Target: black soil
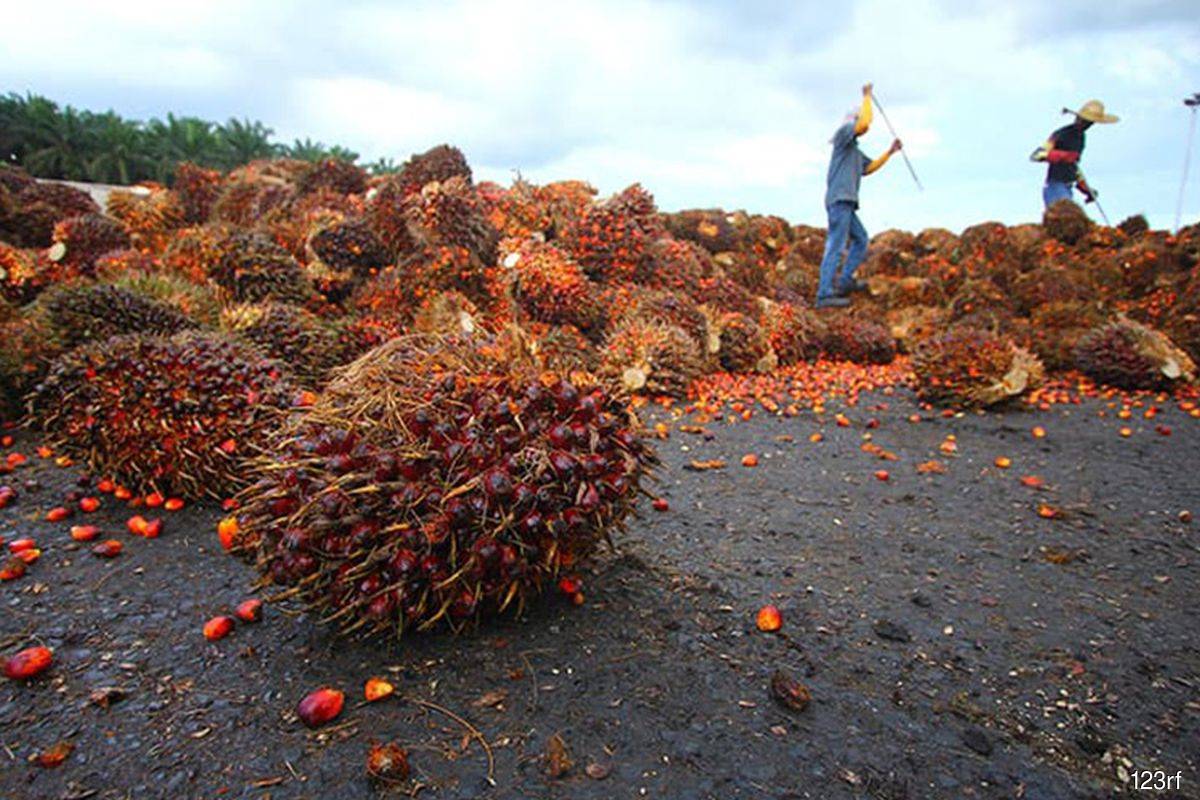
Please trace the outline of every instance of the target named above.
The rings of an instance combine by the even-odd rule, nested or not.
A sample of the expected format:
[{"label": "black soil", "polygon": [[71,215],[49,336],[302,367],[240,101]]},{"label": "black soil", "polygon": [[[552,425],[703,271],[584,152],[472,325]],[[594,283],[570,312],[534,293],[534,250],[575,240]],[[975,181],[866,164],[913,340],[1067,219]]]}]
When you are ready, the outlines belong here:
[{"label": "black soil", "polygon": [[[142,540],[121,532],[130,511],[106,495],[104,509],[86,517],[125,542],[125,554],[107,561],[69,540],[67,523],[42,522],[79,475],[36,457],[0,482],[16,485],[22,497],[0,513],[0,536],[33,535],[44,553],[24,579],[0,585],[0,655],[43,643],[56,652],[52,670],[28,684],[0,681],[0,796],[7,798],[357,798],[381,795],[444,798],[1100,798],[1133,791],[1132,776],[1143,769],[1183,775],[1175,790],[1155,796],[1200,797],[1200,523],[1184,523],[1180,511],[1200,512],[1200,423],[1169,403],[1155,420],[1120,420],[1103,403],[946,418],[923,412],[901,394],[848,408],[849,428],[810,415],[707,425],[711,438],[670,425],[658,490],[671,504],[668,512],[645,511],[585,575],[585,604],[548,597],[523,617],[486,624],[473,634],[414,637],[401,643],[341,641],[314,619],[270,605],[261,621],[212,644],[200,634],[204,621],[247,598],[253,570],[219,550],[213,503],[166,514],[162,538]],[[401,786],[375,787],[364,771],[371,741],[401,743],[408,751],[414,780]],[[343,715],[312,732],[293,715],[297,700],[323,684],[347,691]],[[812,703],[800,713],[774,702],[767,687],[778,669],[807,685]],[[559,778],[547,775],[546,743],[557,734],[574,764]],[[59,768],[40,768],[28,758],[65,739],[75,747]],[[396,697],[361,705],[363,683],[374,675],[393,681]],[[782,634],[759,633],[754,613],[767,602],[783,610]],[[103,687],[119,687],[126,697],[103,708],[88,698]],[[887,461],[860,448],[866,435],[899,458]],[[724,470],[690,471],[690,460],[726,459]],[[947,465],[945,474],[919,473],[916,466],[933,458]],[[13,447],[32,456],[37,440],[22,435]],[[1039,517],[1039,502],[1061,509],[1061,519]],[[956,456],[938,449],[949,433],[958,437]],[[1027,473],[1046,479],[1041,490],[1021,485]],[[740,466],[746,453],[759,454],[759,467]],[[1007,471],[993,465],[997,455],[1013,460]]]}]

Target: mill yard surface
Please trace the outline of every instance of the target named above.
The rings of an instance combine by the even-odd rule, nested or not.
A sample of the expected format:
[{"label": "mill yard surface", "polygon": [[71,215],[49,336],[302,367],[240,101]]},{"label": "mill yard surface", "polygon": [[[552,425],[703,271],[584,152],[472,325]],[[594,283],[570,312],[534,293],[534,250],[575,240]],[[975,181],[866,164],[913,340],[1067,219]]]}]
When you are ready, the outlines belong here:
[{"label": "mill yard surface", "polygon": [[[44,553],[22,580],[0,585],[0,653],[42,643],[54,649],[56,663],[36,681],[0,683],[0,796],[7,798],[355,798],[367,796],[538,798],[1099,798],[1130,792],[1143,769],[1183,775],[1176,797],[1200,797],[1199,526],[1180,512],[1200,511],[1200,489],[1193,463],[1200,448],[1200,423],[1174,402],[1147,397],[1121,418],[1117,399],[949,416],[923,409],[904,388],[793,417],[757,413],[747,422],[648,412],[668,433],[656,443],[664,462],[654,491],[670,503],[665,513],[649,507],[584,574],[582,606],[549,596],[519,618],[494,621],[469,634],[414,636],[399,643],[345,641],[314,619],[276,604],[220,642],[206,642],[200,627],[251,595],[254,570],[221,551],[214,528],[223,512],[210,502],[167,514],[160,539],[137,539],[122,533],[131,510],[107,495],[100,511],[55,524],[43,521],[80,474],[34,454],[38,441],[20,434],[9,450],[30,454],[30,461],[2,479],[21,493],[0,515],[0,536],[34,536]],[[373,787],[363,764],[370,742],[398,742],[408,750],[414,778],[401,786]],[[295,717],[296,702],[320,685],[346,691],[346,709],[332,724],[309,731]],[[107,561],[67,536],[82,517],[125,542],[124,554]],[[806,684],[813,701],[798,714],[774,702],[768,684],[778,669]],[[375,675],[396,684],[395,697],[362,704],[363,682]],[[63,740],[74,746],[62,766],[47,770],[28,761]],[[780,634],[758,632],[754,613],[769,602],[783,611]],[[556,778],[548,775],[547,744],[557,735],[571,766]],[[718,461],[726,467],[696,471],[692,463]]]}]

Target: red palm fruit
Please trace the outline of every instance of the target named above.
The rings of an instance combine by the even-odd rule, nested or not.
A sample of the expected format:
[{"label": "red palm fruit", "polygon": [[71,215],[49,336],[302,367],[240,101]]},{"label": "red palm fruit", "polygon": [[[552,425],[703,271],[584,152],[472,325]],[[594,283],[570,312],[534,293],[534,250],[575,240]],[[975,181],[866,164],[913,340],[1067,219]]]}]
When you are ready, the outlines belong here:
[{"label": "red palm fruit", "polygon": [[100,506],[100,502],[96,497],[83,497],[79,502],[79,506],[82,511],[86,513],[90,513],[96,511]]},{"label": "red palm fruit", "polygon": [[51,650],[43,646],[35,646],[21,651],[7,659],[4,663],[4,673],[7,678],[14,680],[29,680],[40,674],[52,665],[53,655]]},{"label": "red palm fruit", "polygon": [[41,550],[36,547],[19,551],[15,555],[19,560],[26,564],[31,564],[35,562],[40,558]]},{"label": "red palm fruit", "polygon": [[218,524],[217,529],[220,543],[223,549],[227,551],[231,550],[234,545],[234,540],[238,532],[238,524],[236,516],[231,515],[222,519]]},{"label": "red palm fruit", "polygon": [[299,702],[296,708],[296,712],[301,721],[310,728],[316,728],[334,719],[341,713],[344,702],[344,693],[335,689],[324,687],[310,693]]},{"label": "red palm fruit", "polygon": [[99,481],[97,485],[97,490],[103,493],[112,493],[116,487],[112,480],[106,478]]},{"label": "red palm fruit", "polygon": [[132,492],[127,487],[121,486],[116,486],[113,491],[114,497],[120,500],[128,500],[132,498]]},{"label": "red palm fruit", "polygon": [[667,500],[663,498],[655,498],[652,503],[654,510],[664,512],[669,510],[669,504]]},{"label": "red palm fruit", "polygon": [[151,539],[158,538],[161,532],[163,523],[161,518],[155,518],[146,522],[143,528],[141,535],[145,538]]},{"label": "red palm fruit", "polygon": [[10,468],[15,468],[26,463],[28,459],[24,454],[17,452],[8,454],[6,457],[5,462]]},{"label": "red palm fruit", "polygon": [[46,520],[50,522],[58,522],[68,517],[71,513],[69,509],[60,506],[52,509],[46,514]]},{"label": "red palm fruit", "polygon": [[225,616],[216,616],[207,621],[203,628],[203,634],[206,639],[210,641],[216,641],[221,639],[228,635],[232,630],[234,626],[234,621],[231,617]]},{"label": "red palm fruit", "polygon": [[408,779],[410,772],[406,751],[396,743],[390,743],[383,745],[372,742],[367,757],[366,768],[371,777],[384,783],[399,783]]},{"label": "red palm fruit", "polygon": [[765,632],[775,632],[781,629],[782,623],[782,618],[780,610],[776,606],[768,604],[762,607],[758,612],[756,616],[756,624],[759,630]]},{"label": "red palm fruit", "polygon": [[119,555],[123,549],[123,543],[114,539],[109,539],[93,547],[91,552],[100,557],[109,558],[113,558]]},{"label": "red palm fruit", "polygon": [[43,768],[55,768],[61,765],[74,749],[74,745],[67,741],[60,741],[49,748],[37,754],[33,759],[36,764]]},{"label": "red palm fruit", "polygon": [[757,455],[753,454],[748,454],[742,457],[741,464],[745,467],[754,467],[758,465],[759,461]]},{"label": "red palm fruit", "polygon": [[9,581],[17,579],[25,575],[26,570],[26,564],[18,558],[14,557],[9,559],[0,565],[0,581]]},{"label": "red palm fruit", "polygon": [[877,480],[884,481],[888,481],[890,478],[890,473],[886,470],[878,470],[874,472],[874,476]]},{"label": "red palm fruit", "polygon": [[166,500],[163,507],[168,511],[174,512],[181,510],[184,506],[184,502],[182,499],[173,497]]},{"label": "red palm fruit", "polygon": [[88,525],[72,526],[70,533],[72,540],[80,542],[86,542],[94,540],[99,535],[99,530],[96,526]]},{"label": "red palm fruit", "polygon": [[36,544],[33,538],[26,537],[14,540],[8,544],[9,549],[12,553],[16,553],[35,548]]},{"label": "red palm fruit", "polygon": [[243,622],[250,623],[254,623],[260,621],[262,612],[262,601],[256,598],[252,598],[244,601],[238,605],[235,611],[235,616]]},{"label": "red palm fruit", "polygon": [[146,519],[140,515],[135,515],[127,520],[127,527],[130,533],[137,536],[141,536],[145,535],[145,530],[148,523]]},{"label": "red palm fruit", "polygon": [[380,678],[372,677],[366,681],[364,689],[364,695],[367,702],[374,702],[385,698],[392,695],[395,691],[394,685],[388,681]]},{"label": "red palm fruit", "polygon": [[145,496],[144,501],[146,506],[152,508],[156,508],[162,505],[165,501],[165,500],[162,494],[158,492],[154,492]]}]

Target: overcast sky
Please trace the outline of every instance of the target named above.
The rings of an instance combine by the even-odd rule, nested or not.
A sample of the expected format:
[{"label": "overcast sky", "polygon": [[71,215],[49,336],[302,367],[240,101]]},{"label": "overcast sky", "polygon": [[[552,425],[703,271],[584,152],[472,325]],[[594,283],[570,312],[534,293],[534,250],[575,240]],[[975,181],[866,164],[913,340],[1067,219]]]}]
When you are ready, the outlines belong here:
[{"label": "overcast sky", "polygon": [[[606,193],[640,180],[664,209],[716,206],[779,214],[793,221],[825,224],[822,203],[829,136],[871,79],[927,190],[918,193],[899,158],[864,183],[862,217],[869,229],[963,226],[992,218],[1011,223],[1038,218],[1044,169],[1028,162],[1029,152],[1065,121],[1060,108],[1100,97],[1122,122],[1091,129],[1083,164],[1113,222],[1142,211],[1157,228],[1172,225],[1182,172],[1189,115],[1181,99],[1200,88],[1200,12],[1197,1],[944,0],[812,2],[573,0],[394,2],[41,2],[8,4],[0,44],[0,90],[41,93],[63,103],[140,118],[172,112],[219,120],[235,116],[262,120],[284,140],[307,137],[347,145],[368,159],[406,156],[445,141],[463,148],[478,177],[508,184],[516,169],[537,183],[566,177],[588,180]],[[1200,169],[1195,163],[1186,190],[1185,221],[1200,218]],[[891,140],[880,118],[861,143],[872,156]]]}]

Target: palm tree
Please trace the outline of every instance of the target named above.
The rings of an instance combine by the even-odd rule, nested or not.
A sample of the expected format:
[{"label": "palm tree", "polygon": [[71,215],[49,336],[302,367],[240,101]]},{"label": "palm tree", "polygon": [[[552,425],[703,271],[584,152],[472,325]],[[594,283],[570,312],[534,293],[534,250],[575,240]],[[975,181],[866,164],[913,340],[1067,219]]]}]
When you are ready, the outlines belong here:
[{"label": "palm tree", "polygon": [[87,165],[89,179],[98,182],[128,184],[154,176],[154,161],[146,154],[144,133],[136,123],[126,121],[111,111],[104,114],[95,116],[93,120],[96,126],[95,137],[96,152]]},{"label": "palm tree", "polygon": [[152,119],[146,126],[147,149],[156,161],[156,180],[165,183],[174,172],[178,161],[189,161],[207,167],[220,167],[222,159],[222,149],[213,124],[193,117],[176,117],[169,112],[166,120]]},{"label": "palm tree", "polygon": [[359,154],[344,147],[339,145],[335,145],[328,150],[328,157],[353,163],[357,161]]},{"label": "palm tree", "polygon": [[297,138],[292,145],[282,147],[283,154],[290,158],[312,162],[317,162],[329,156],[328,148],[322,143],[306,138],[302,141]]},{"label": "palm tree", "polygon": [[381,157],[374,162],[368,164],[364,167],[373,175],[387,175],[399,172],[401,167],[391,157]]},{"label": "palm tree", "polygon": [[70,105],[59,111],[57,105],[43,97],[29,95],[18,129],[25,142],[26,153],[22,161],[30,172],[45,177],[79,180],[86,179],[86,161],[94,146],[94,135],[89,114],[76,112]]},{"label": "palm tree", "polygon": [[223,168],[228,169],[262,158],[268,158],[278,154],[279,147],[270,141],[274,131],[258,121],[231,119],[223,126],[216,131],[222,148]]}]

